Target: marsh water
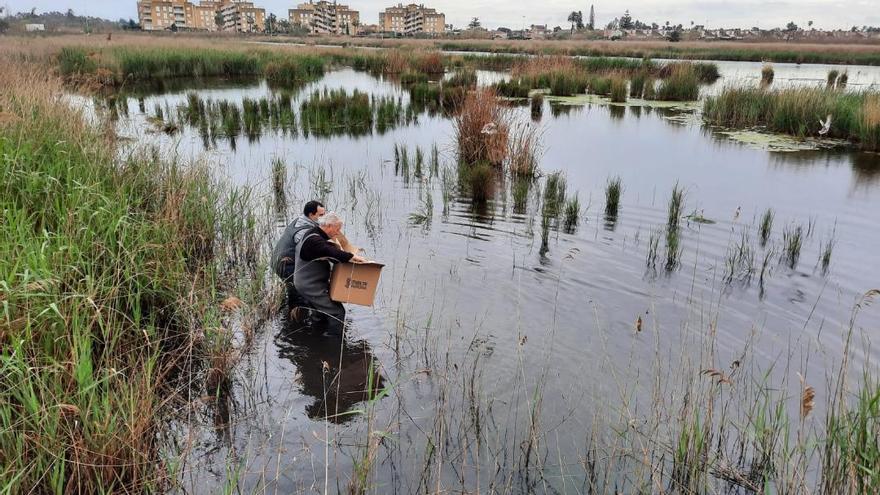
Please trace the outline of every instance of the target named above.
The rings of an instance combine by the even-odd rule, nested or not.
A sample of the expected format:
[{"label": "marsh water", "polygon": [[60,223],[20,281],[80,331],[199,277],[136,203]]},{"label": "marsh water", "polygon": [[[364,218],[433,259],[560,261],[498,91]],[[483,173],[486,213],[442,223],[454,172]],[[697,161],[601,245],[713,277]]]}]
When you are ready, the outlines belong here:
[{"label": "marsh water", "polygon": [[[578,492],[584,483],[583,457],[595,416],[615,416],[645,399],[659,360],[703,352],[705,338],[714,338],[714,368],[727,370],[746,358],[777,381],[797,382],[796,371],[804,374],[823,396],[825,380],[835,372],[854,303],[880,280],[880,155],[839,147],[774,151],[758,138],[748,143],[701,124],[697,109],[590,103],[567,106],[545,100],[540,118],[533,120],[528,106],[511,106],[515,119],[541,126],[541,172],[563,172],[567,197],[577,196],[583,209],[573,230],[551,223],[546,248],[542,248],[542,177],[530,185],[523,203],[523,186],[499,173],[486,202],[476,201],[454,177],[456,147],[452,121],[441,113],[418,111],[414,118],[378,132],[320,135],[267,127],[250,136],[207,138],[197,128],[184,125],[174,134],[161,133],[148,121],[157,105],[172,112],[193,93],[205,100],[240,102],[277,94],[263,80],[202,82],[126,99],[116,130],[131,148],[148,144],[183,161],[206,160],[221,177],[272,196],[272,162],[279,157],[286,165],[286,209],[265,208],[276,230],[264,243],[268,249],[304,201],[318,196],[346,218],[345,234],[372,258],[386,263],[374,307],[348,306],[351,328],[344,344],[295,331],[281,313],[258,331],[257,342],[235,370],[229,410],[219,422],[210,402],[198,411],[207,428],[189,433],[180,493],[215,493],[234,484],[242,492],[344,492],[367,444],[378,441],[367,483],[375,493],[435,491],[453,487],[507,491],[497,480],[513,478],[516,454],[522,450],[522,434],[540,417],[541,484],[507,484],[511,491]],[[409,102],[409,95],[398,83],[342,68],[293,92],[294,109],[316,89],[343,88]],[[676,183],[685,189],[679,265],[672,269],[647,264],[652,238],[667,224],[667,202]],[[743,238],[754,254],[750,272],[727,277],[726,259]],[[796,266],[780,260],[784,230],[801,226],[805,239]],[[623,183],[621,206],[616,218],[604,215],[606,180],[617,175]],[[745,85],[757,81],[760,64],[722,65],[723,85],[737,73]],[[422,173],[395,163],[395,148],[406,149],[411,162],[420,148],[425,158]],[[762,247],[756,226],[768,207],[776,213],[769,242]],[[877,311],[866,307],[860,338],[869,343]],[[876,69],[868,68],[849,80],[867,86],[880,82]],[[476,428],[486,443],[471,446],[460,431]],[[855,363],[878,357],[866,344],[852,355]],[[833,246],[830,265],[824,270],[819,256],[829,241]],[[449,455],[426,475],[426,458]],[[821,84],[825,69],[798,70],[791,73],[808,73]],[[476,407],[482,427],[464,418]],[[481,83],[506,76],[480,72]],[[439,159],[435,170],[429,165],[434,147]],[[777,63],[777,80],[790,78]],[[450,432],[439,445],[437,429]],[[773,252],[761,276],[762,259]]]}]

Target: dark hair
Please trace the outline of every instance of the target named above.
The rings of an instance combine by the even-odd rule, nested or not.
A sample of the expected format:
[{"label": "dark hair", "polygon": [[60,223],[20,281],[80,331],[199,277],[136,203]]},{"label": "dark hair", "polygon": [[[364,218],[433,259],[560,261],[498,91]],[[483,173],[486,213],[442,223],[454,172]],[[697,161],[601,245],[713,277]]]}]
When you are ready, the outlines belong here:
[{"label": "dark hair", "polygon": [[306,203],[303,210],[303,215],[308,216],[317,213],[318,207],[325,207],[322,203],[318,201],[313,200]]}]

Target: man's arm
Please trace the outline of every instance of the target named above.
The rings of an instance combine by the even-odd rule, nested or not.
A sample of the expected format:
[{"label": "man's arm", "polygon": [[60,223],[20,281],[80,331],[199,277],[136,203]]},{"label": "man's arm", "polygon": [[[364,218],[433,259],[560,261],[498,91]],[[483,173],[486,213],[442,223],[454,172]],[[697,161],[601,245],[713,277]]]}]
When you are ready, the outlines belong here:
[{"label": "man's arm", "polygon": [[300,256],[304,261],[310,261],[321,258],[327,258],[333,261],[342,262],[347,262],[352,259],[353,254],[342,250],[334,244],[325,240],[318,235],[312,235],[303,239]]}]

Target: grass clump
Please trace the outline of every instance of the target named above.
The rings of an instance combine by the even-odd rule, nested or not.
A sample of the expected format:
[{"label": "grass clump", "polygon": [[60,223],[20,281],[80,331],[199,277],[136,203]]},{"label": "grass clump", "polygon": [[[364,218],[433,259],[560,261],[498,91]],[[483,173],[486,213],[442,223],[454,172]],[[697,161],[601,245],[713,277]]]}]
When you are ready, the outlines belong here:
[{"label": "grass clump", "polygon": [[614,217],[618,216],[620,200],[622,192],[622,179],[618,176],[613,178],[609,178],[606,183],[605,192],[605,197],[606,201],[605,208],[605,214],[609,217]]},{"label": "grass clump", "polygon": [[581,213],[581,205],[577,193],[575,196],[566,200],[564,209],[563,222],[564,230],[568,233],[573,233],[578,225]]},{"label": "grass clump", "polygon": [[467,94],[461,106],[459,113],[453,118],[453,126],[457,143],[460,162],[471,163],[483,162],[498,166],[502,165],[507,155],[509,131],[508,113],[499,103],[494,92],[488,88],[481,88]]},{"label": "grass clump", "polygon": [[762,216],[759,231],[760,236],[761,246],[766,246],[771,234],[774,217],[774,213],[772,209],[768,208]]},{"label": "grass clump", "polygon": [[611,101],[617,103],[625,103],[627,98],[627,81],[621,77],[615,77],[611,79],[610,93]]},{"label": "grass clump", "polygon": [[322,58],[317,56],[304,56],[288,57],[271,61],[266,64],[263,72],[268,82],[276,87],[295,87],[305,82],[311,81],[321,77],[324,73],[324,62]]},{"label": "grass clump", "polygon": [[493,84],[492,86],[498,95],[501,96],[511,98],[526,98],[529,96],[531,88],[528,84],[524,83],[522,79],[516,78],[506,81],[500,81]]},{"label": "grass clump", "polygon": [[675,64],[670,70],[670,75],[662,80],[657,92],[655,99],[663,101],[694,101],[699,99],[699,86],[700,82],[698,74],[696,70],[692,64],[683,63]]},{"label": "grass clump", "polygon": [[761,74],[761,84],[764,86],[769,86],[773,82],[775,74],[772,65],[766,64],[762,67]]},{"label": "grass clump", "polygon": [[372,129],[374,116],[368,95],[357,90],[350,94],[344,89],[336,89],[330,90],[325,88],[323,92],[319,90],[315,90],[309,99],[301,103],[300,114],[301,127],[304,133],[309,133],[321,136],[328,136],[341,133],[349,133],[355,135],[368,134]]},{"label": "grass clump", "polygon": [[839,74],[839,70],[833,69],[828,72],[826,82],[826,89],[833,89],[836,83]]},{"label": "grass clump", "polygon": [[641,71],[635,74],[630,81],[629,95],[633,98],[642,98],[644,92],[645,84],[648,78],[648,73]]},{"label": "grass clump", "polygon": [[543,108],[544,98],[542,93],[537,93],[531,97],[530,107],[530,111],[532,120],[537,121],[541,119],[543,112]]},{"label": "grass clump", "polygon": [[803,227],[800,225],[792,225],[785,228],[783,232],[783,252],[782,257],[787,266],[792,270],[796,268],[798,263],[804,239]]},{"label": "grass clump", "polygon": [[655,81],[653,78],[647,77],[644,83],[644,87],[643,91],[642,98],[646,100],[657,100],[656,87]]}]

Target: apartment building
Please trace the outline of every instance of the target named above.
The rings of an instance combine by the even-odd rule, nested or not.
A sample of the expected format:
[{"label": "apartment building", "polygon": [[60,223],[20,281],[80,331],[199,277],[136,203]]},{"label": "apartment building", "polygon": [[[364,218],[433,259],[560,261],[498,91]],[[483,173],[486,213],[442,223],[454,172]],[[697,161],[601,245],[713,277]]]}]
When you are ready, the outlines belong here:
[{"label": "apartment building", "polygon": [[329,34],[356,34],[360,23],[359,12],[350,8],[346,5],[321,0],[319,1],[300,4],[294,9],[289,9],[289,22],[293,25],[307,27],[312,33]]},{"label": "apartment building", "polygon": [[[158,31],[171,29],[216,31],[221,30],[244,32],[256,32],[263,31],[265,27],[265,10],[254,6],[252,2],[237,0],[203,0],[198,4],[185,0],[139,0],[136,4],[141,28],[146,31]],[[217,20],[223,21],[218,25]]]},{"label": "apartment building", "polygon": [[382,31],[405,35],[428,34],[437,35],[445,32],[445,14],[439,13],[435,9],[426,7],[422,4],[399,4],[395,6],[389,7],[379,14],[379,25]]}]

